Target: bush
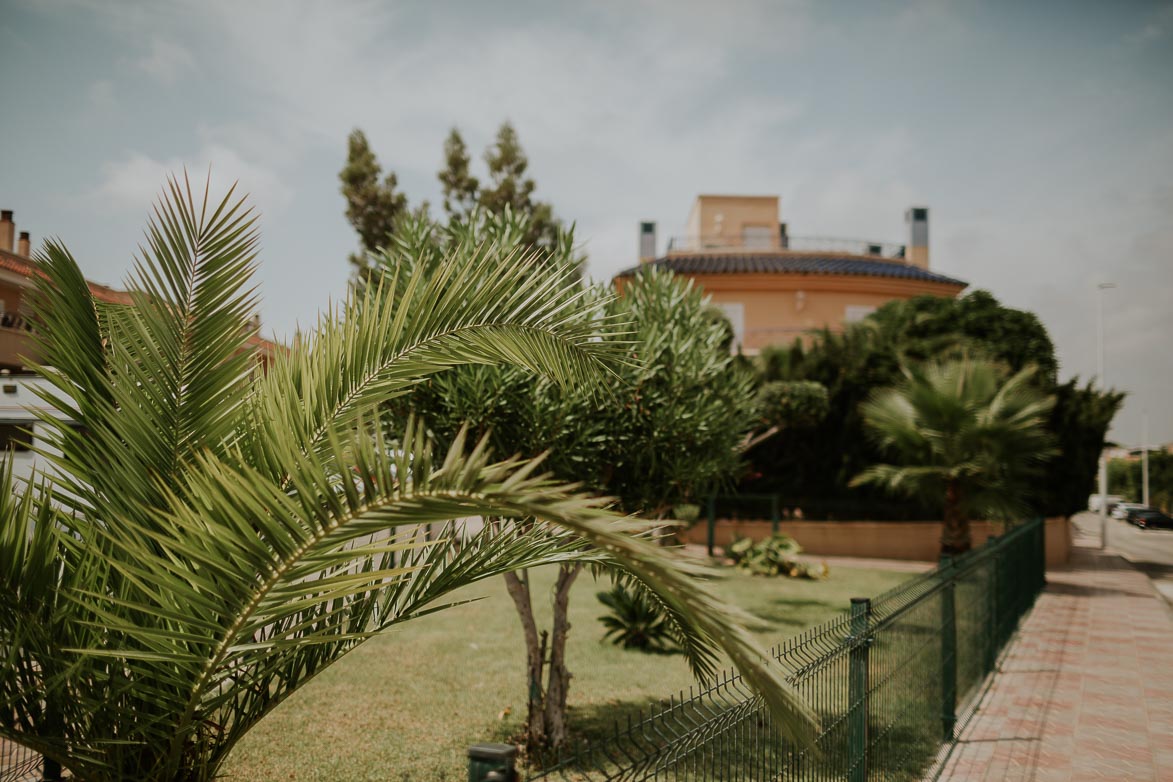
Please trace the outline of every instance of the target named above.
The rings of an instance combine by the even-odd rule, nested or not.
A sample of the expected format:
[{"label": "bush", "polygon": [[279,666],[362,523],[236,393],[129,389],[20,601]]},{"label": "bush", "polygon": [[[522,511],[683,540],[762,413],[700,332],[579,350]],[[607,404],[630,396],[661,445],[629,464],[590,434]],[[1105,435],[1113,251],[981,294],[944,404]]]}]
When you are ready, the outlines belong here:
[{"label": "bush", "polygon": [[757,575],[772,576],[783,575],[794,578],[822,579],[828,575],[829,571],[825,563],[811,565],[799,561],[797,557],[802,551],[801,546],[792,538],[783,534],[777,533],[761,541],[755,542],[745,537],[734,540],[726,549],[726,556],[733,560],[736,566]]},{"label": "bush", "polygon": [[597,599],[611,612],[598,618],[606,629],[604,639],[628,649],[637,649],[650,652],[668,653],[678,651],[679,647],[676,640],[676,631],[661,603],[652,599],[646,591],[639,589],[628,590],[624,584],[617,582],[610,591],[597,593]]}]

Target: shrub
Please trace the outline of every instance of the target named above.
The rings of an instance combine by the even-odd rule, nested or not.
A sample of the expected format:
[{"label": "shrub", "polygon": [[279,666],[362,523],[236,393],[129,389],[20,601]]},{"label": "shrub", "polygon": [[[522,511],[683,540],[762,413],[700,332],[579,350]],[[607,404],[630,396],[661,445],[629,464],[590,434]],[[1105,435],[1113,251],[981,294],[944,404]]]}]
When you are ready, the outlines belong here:
[{"label": "shrub", "polygon": [[794,578],[822,579],[828,575],[829,570],[825,563],[810,565],[799,560],[798,556],[802,551],[801,546],[792,538],[784,534],[776,533],[761,541],[755,542],[746,537],[736,539],[726,549],[726,555],[733,560],[736,566],[757,575],[772,576],[783,575]]},{"label": "shrub", "polygon": [[616,583],[611,590],[597,593],[597,599],[609,609],[609,613],[598,618],[606,629],[604,639],[624,648],[665,653],[679,650],[674,628],[662,604],[652,598],[645,590],[637,589],[630,590],[622,583]]}]

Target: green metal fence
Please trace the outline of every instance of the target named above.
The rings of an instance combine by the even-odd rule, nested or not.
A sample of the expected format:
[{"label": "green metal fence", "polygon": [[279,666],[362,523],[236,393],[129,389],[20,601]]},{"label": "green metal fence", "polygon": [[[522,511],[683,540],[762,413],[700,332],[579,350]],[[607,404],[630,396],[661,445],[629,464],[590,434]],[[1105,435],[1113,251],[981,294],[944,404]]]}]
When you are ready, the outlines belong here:
[{"label": "green metal fence", "polygon": [[42,759],[40,755],[32,750],[4,739],[0,737],[0,782],[30,782],[41,778]]},{"label": "green metal fence", "polygon": [[529,772],[528,780],[577,780],[584,782],[623,780],[919,780],[932,773],[947,746],[970,718],[985,678],[994,670],[998,656],[1044,585],[1044,545],[1042,520],[1023,524],[956,560],[943,559],[938,568],[873,599],[855,598],[848,612],[771,650],[791,681],[819,714],[821,723],[816,751],[800,751],[784,741],[760,702],[735,673],[724,673],[709,687],[670,698],[657,711],[615,726],[612,738],[548,759],[544,769]]}]

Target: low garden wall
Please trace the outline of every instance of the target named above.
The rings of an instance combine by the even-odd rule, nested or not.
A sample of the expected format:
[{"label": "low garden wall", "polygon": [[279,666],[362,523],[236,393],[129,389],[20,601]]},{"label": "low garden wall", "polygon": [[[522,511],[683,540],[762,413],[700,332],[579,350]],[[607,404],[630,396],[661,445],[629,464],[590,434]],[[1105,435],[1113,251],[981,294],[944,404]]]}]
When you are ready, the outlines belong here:
[{"label": "low garden wall", "polygon": [[[809,555],[873,558],[924,561],[936,561],[940,550],[941,522],[807,521],[784,520],[779,523],[779,531],[794,538]],[[1070,522],[1067,517],[1046,518],[1045,527],[1046,563],[1048,567],[1066,564],[1070,558],[1071,540]],[[769,536],[772,530],[771,521],[718,519],[714,531],[715,546],[723,547],[739,536],[759,540]],[[1001,525],[990,522],[972,522],[971,529],[974,547],[980,546],[992,535],[1001,534]],[[684,533],[685,542],[703,545],[707,543],[707,523],[701,520]]]}]

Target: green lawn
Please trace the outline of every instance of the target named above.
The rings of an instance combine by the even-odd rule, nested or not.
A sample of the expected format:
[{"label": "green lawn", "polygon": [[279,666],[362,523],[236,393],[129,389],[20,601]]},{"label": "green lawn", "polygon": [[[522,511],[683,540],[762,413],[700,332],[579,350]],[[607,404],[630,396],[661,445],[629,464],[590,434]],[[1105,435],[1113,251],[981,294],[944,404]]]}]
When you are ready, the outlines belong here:
[{"label": "green lawn", "polygon": [[[483,600],[409,623],[358,648],[265,718],[238,747],[222,771],[232,780],[378,780],[453,781],[467,778],[465,750],[472,743],[503,740],[519,730],[525,704],[524,647],[518,621],[501,579],[472,587],[459,597],[485,596]],[[604,611],[594,594],[610,585],[583,575],[576,584],[571,601],[571,635],[567,662],[573,674],[570,697],[572,726],[587,734],[605,731],[616,716],[650,706],[693,683],[683,658],[640,654],[598,642],[603,632],[596,618]],[[765,645],[775,644],[846,609],[851,596],[874,596],[909,578],[907,573],[837,568],[825,582],[757,578],[734,572],[715,587],[725,598],[762,618],[769,626],[756,632]],[[553,574],[540,571],[533,577],[542,587],[534,593],[548,596]]]}]

